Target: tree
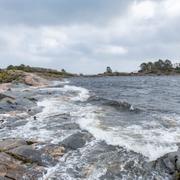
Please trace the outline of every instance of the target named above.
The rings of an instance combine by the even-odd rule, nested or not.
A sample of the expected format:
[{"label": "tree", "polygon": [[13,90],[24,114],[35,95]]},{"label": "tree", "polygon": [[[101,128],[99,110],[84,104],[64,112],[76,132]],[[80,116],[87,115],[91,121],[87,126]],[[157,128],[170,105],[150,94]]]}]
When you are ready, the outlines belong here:
[{"label": "tree", "polygon": [[166,61],[165,59],[164,65],[165,63],[165,68],[166,70],[170,70],[174,67],[173,66],[171,61],[167,59]]},{"label": "tree", "polygon": [[106,73],[112,73],[112,71],[111,67],[107,67],[106,69]]},{"label": "tree", "polygon": [[148,70],[147,65],[147,63],[143,63],[140,65],[141,71],[143,71],[144,72]]},{"label": "tree", "polygon": [[160,59],[154,63],[156,71],[157,70],[163,70],[164,68],[164,64],[163,60]]},{"label": "tree", "polygon": [[13,70],[14,68],[14,66],[13,65],[9,65],[7,68],[7,70]]},{"label": "tree", "polygon": [[61,72],[66,73],[65,69],[62,69]]},{"label": "tree", "polygon": [[26,68],[27,67],[23,64],[21,64],[18,68],[18,70],[25,70]]},{"label": "tree", "polygon": [[147,65],[147,70],[151,72],[152,72],[154,68],[154,64],[152,62],[148,62]]},{"label": "tree", "polygon": [[144,72],[150,73],[152,72],[156,73],[157,72],[164,72],[173,70],[173,66],[171,61],[170,60],[166,60],[164,61],[160,59],[159,60],[153,63],[151,62],[146,63],[142,63],[140,66],[141,70],[139,71]]}]

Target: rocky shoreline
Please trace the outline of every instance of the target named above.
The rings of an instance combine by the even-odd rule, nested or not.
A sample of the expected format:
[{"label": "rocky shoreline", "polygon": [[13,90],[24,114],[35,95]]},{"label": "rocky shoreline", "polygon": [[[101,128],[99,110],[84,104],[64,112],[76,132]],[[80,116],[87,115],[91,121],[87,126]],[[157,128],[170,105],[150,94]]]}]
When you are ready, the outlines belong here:
[{"label": "rocky shoreline", "polygon": [[66,139],[61,143],[59,145],[55,144],[41,142],[37,142],[33,140],[15,139],[17,138],[11,139],[4,139],[0,141],[0,179],[12,179],[16,180],[27,179],[39,179],[46,175],[48,167],[53,167],[58,163],[58,159],[66,153],[71,150],[75,150],[82,147],[86,143],[87,137],[89,134],[85,132],[78,133],[71,136]]},{"label": "rocky shoreline", "polygon": [[[31,180],[42,179],[48,179],[48,168],[56,166],[59,162],[59,160],[65,156],[70,152],[74,152],[83,147],[94,138],[90,133],[79,128],[78,124],[74,123],[67,123],[58,128],[60,128],[68,130],[77,129],[78,131],[64,139],[60,142],[55,144],[47,141],[40,141],[35,138],[34,139],[16,138],[0,138],[0,179],[5,180],[11,179],[16,180],[33,179]],[[42,110],[37,108],[37,104],[38,98],[33,94],[31,94],[30,90],[25,86],[21,85],[23,88],[22,94],[18,94],[13,92],[13,84],[8,84],[7,88],[2,88],[0,96],[0,108],[1,114],[0,125],[0,129],[7,131],[25,123],[23,119],[31,118],[36,120],[36,114]],[[180,180],[180,150],[176,151],[178,152],[169,153],[153,162],[147,162],[141,165],[144,169],[143,173],[147,173],[153,171],[163,172],[167,173],[168,179]],[[113,164],[107,164],[107,169],[105,175],[100,178],[103,179],[113,179],[116,175],[120,180],[122,175],[118,172],[122,168],[120,162],[117,161]],[[102,147],[101,148],[100,152],[104,152],[107,149],[112,153],[116,151],[124,151],[121,147],[117,147],[108,145],[104,142],[99,142],[98,146]],[[93,152],[95,153],[91,155],[94,156],[92,166],[89,166],[83,170],[84,178],[86,179],[92,170],[95,162],[96,162],[97,152]],[[40,83],[41,84],[34,83],[34,80],[28,79],[28,81],[33,82],[34,87],[43,87],[48,85]],[[125,169],[133,169],[134,167],[134,162],[127,162]],[[57,118],[68,119],[67,115],[62,114]],[[139,170],[134,169],[135,172],[136,170],[139,174]],[[45,96],[51,95],[50,93]],[[35,78],[32,75],[31,78]],[[6,85],[2,86],[0,87],[5,87]],[[2,115],[6,113],[6,116]],[[56,118],[52,116],[51,118]]]},{"label": "rocky shoreline", "polygon": [[[31,179],[33,180],[38,179],[45,179],[44,176],[46,175],[48,167],[53,167],[58,163],[58,159],[62,156],[69,151],[75,150],[85,145],[86,141],[93,137],[87,132],[80,131],[65,139],[59,144],[51,144],[53,143],[39,141],[35,139],[12,138],[8,138],[2,139],[0,136],[0,179],[12,179],[16,180]],[[1,119],[0,120],[0,129],[5,129],[6,132],[8,129],[12,129],[24,123],[21,119],[33,117],[35,121],[36,117],[36,114],[42,110],[37,108],[37,100],[35,96],[29,95],[29,89],[24,88],[24,89],[20,97],[19,95],[12,90],[14,86],[20,86],[10,83],[1,85],[0,102]],[[47,85],[45,80],[41,81],[41,78],[33,75],[29,75],[25,79],[26,83],[25,87],[29,86],[35,87],[43,87]],[[67,124],[61,128],[68,129],[79,128],[78,124]],[[63,114],[62,114],[61,118],[66,118]],[[4,113],[7,116],[3,116]]]}]

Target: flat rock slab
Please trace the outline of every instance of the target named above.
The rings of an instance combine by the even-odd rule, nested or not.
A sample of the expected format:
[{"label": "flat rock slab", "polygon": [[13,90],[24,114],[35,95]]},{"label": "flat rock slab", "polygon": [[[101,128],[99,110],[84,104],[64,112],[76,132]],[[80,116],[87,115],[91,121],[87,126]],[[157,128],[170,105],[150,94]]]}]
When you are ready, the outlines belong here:
[{"label": "flat rock slab", "polygon": [[43,166],[43,163],[41,158],[42,154],[38,151],[32,148],[34,147],[28,145],[24,145],[19,147],[18,147],[8,151],[8,155],[9,154],[14,157],[24,162],[25,163],[36,163],[41,166]]},{"label": "flat rock slab", "polygon": [[[11,139],[0,140],[0,180],[5,180],[10,179],[19,180],[30,179],[34,180],[39,178],[43,176],[46,172],[46,167],[52,167],[56,165],[58,161],[59,158],[64,155],[65,148],[62,146],[55,144],[45,144],[39,143],[34,140],[30,140],[16,139],[13,138]],[[39,144],[39,148],[37,150],[36,148]]]},{"label": "flat rock slab", "polygon": [[1,153],[0,154],[0,180],[12,179],[16,180],[29,179],[34,179],[38,177],[41,177],[43,173],[43,169],[33,168],[33,171],[32,168],[29,168],[29,169],[22,164],[21,163],[21,162],[15,159],[11,156],[3,152]]},{"label": "flat rock slab", "polygon": [[25,170],[21,164],[9,155],[5,153],[0,153],[0,177],[7,177],[15,179],[20,179],[23,175],[25,171]]},{"label": "flat rock slab", "polygon": [[6,98],[11,100],[15,100],[15,98],[13,97],[11,97],[7,95],[0,93],[0,100],[2,100]]},{"label": "flat rock slab", "polygon": [[26,141],[21,139],[5,139],[7,140],[0,141],[0,152],[8,151],[8,150],[16,148],[20,146],[27,145]]}]

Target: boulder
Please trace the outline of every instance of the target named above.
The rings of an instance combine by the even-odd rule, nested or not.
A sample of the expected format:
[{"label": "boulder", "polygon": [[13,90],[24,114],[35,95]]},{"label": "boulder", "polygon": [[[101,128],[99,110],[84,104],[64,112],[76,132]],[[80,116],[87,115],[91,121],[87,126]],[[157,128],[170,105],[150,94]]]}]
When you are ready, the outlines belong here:
[{"label": "boulder", "polygon": [[86,142],[90,140],[91,136],[89,133],[83,132],[78,132],[75,134],[73,134],[64,140],[62,141],[61,145],[62,145],[66,148],[71,150],[75,150],[82,147],[86,144]]},{"label": "boulder", "polygon": [[154,162],[154,165],[153,165],[156,170],[161,171],[162,169],[169,174],[171,174],[175,173],[175,162],[174,160],[174,164],[169,157],[167,156],[169,155],[166,155],[158,159]]},{"label": "boulder", "polygon": [[164,170],[167,173],[173,176],[175,180],[179,180],[180,178],[180,148],[178,151],[169,153],[165,155],[164,156],[157,159],[156,161],[152,162],[152,166],[157,170],[160,171]]}]

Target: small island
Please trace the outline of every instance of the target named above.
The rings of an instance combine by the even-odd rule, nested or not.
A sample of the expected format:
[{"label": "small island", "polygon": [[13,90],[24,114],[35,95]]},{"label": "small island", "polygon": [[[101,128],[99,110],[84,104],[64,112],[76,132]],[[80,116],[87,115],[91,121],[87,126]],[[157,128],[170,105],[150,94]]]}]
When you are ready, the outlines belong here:
[{"label": "small island", "polygon": [[[148,76],[146,75],[152,76],[169,75],[180,75],[180,63],[176,63],[174,64],[169,60],[163,60],[159,59],[158,61],[145,63],[144,61],[139,67],[140,69],[136,72],[123,72],[113,71],[111,67],[109,66],[107,67],[105,72],[104,73],[100,73],[96,75],[93,75],[89,76],[88,74],[88,77],[94,77],[111,76]],[[87,77],[86,75],[83,76]]]},{"label": "small island", "polygon": [[101,77],[102,75],[109,76],[131,76],[135,75],[139,76],[148,75],[180,75],[180,63],[176,63],[174,64],[169,60],[163,60],[159,59],[158,61],[145,63],[145,62],[140,65],[140,70],[137,71],[139,72],[124,73],[126,72],[113,72],[111,68],[112,67],[107,67],[106,72],[102,73],[104,74],[99,74]]}]

